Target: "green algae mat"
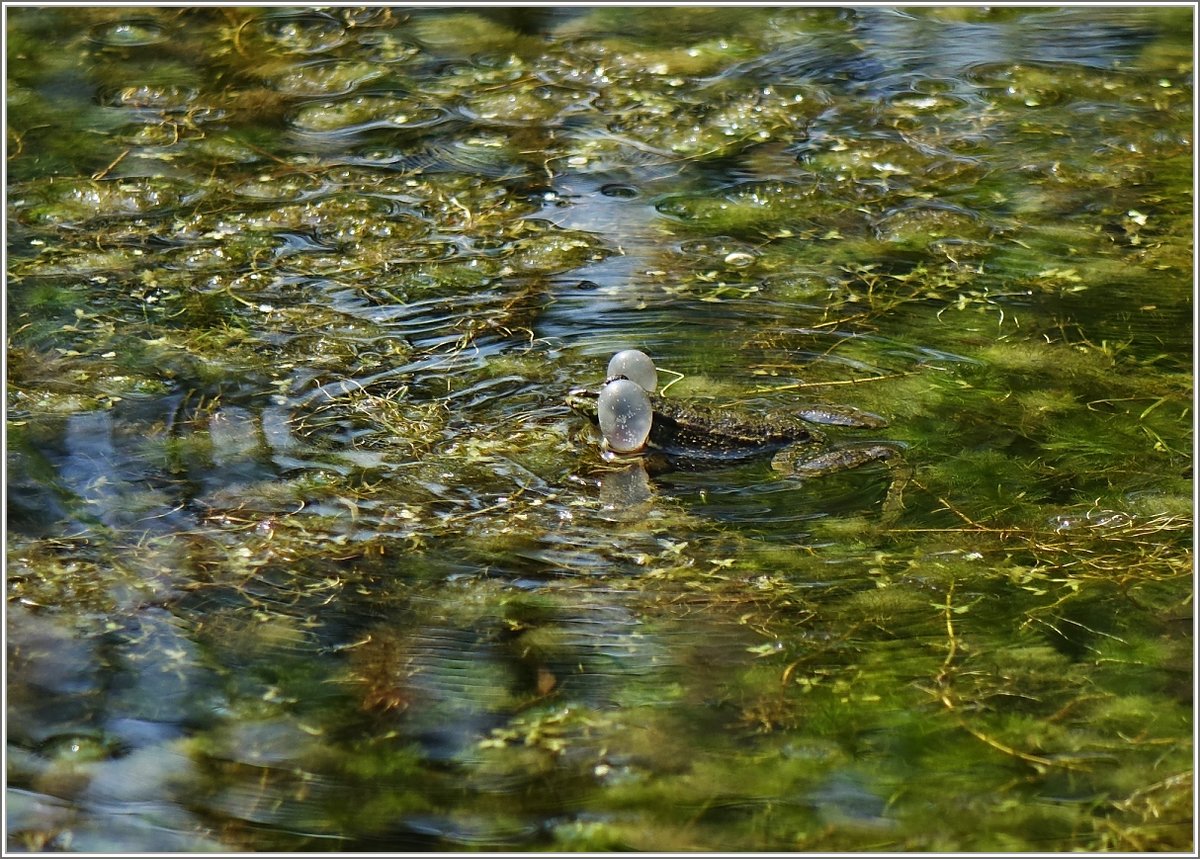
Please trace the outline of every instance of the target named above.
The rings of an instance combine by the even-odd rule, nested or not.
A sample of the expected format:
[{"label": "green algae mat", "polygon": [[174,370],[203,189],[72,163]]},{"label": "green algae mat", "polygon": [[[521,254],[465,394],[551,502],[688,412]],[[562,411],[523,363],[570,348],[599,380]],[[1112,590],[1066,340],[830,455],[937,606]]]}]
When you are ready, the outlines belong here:
[{"label": "green algae mat", "polygon": [[[7,8],[6,562],[8,851],[641,851],[1192,851],[1193,847],[1193,11],[1181,5],[1140,8],[872,7]],[[703,463],[604,453],[592,428],[565,404],[568,390],[602,384],[610,355],[630,347],[653,357],[662,398],[752,420],[849,408],[885,418],[886,426],[821,428],[829,448],[887,444],[897,460],[803,478],[759,457]]]}]

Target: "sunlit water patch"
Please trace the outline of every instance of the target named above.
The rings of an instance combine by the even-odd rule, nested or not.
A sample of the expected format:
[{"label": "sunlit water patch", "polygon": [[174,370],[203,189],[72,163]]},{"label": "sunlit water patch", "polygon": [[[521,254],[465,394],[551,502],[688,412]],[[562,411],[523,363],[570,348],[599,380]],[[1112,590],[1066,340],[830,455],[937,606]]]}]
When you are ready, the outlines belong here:
[{"label": "sunlit water patch", "polygon": [[[535,8],[139,11],[45,7],[8,16],[8,848],[89,851],[702,850],[867,851],[1187,850],[1191,833],[1192,61],[1189,17],[1176,9]],[[802,418],[827,437],[795,460],[770,445],[743,459],[644,451],[613,458],[566,393],[602,384],[612,354],[632,347],[651,355],[664,400],[761,423]]]}]

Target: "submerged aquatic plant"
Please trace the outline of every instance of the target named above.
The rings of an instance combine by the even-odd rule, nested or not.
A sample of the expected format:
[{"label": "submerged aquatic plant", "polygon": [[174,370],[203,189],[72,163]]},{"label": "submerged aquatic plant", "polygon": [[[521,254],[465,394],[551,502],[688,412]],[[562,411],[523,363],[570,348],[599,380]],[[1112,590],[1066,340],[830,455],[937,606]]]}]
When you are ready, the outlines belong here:
[{"label": "submerged aquatic plant", "polygon": [[[40,7],[9,14],[7,338],[9,848],[109,852],[184,850],[764,850],[870,851],[1185,850],[1191,847],[1192,293],[1191,19],[1176,10],[739,8],[120,9]],[[758,415],[848,403],[884,416],[915,470],[894,520],[877,514],[887,478],[876,470],[795,482],[758,463],[654,473],[605,461],[561,400],[630,342],[648,350],[674,392]],[[651,391],[659,382],[621,361],[607,372]]]}]

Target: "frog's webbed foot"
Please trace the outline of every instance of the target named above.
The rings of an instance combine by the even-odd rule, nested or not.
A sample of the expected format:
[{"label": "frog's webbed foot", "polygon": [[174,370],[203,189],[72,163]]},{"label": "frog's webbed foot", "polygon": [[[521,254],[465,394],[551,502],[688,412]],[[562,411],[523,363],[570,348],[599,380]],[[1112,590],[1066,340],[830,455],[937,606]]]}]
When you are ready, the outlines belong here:
[{"label": "frog's webbed foot", "polygon": [[820,477],[878,462],[886,463],[892,475],[886,498],[883,504],[883,524],[889,523],[897,517],[903,508],[902,495],[905,486],[912,475],[912,468],[905,460],[900,447],[892,444],[874,443],[835,448],[814,456],[803,457],[803,451],[783,450],[772,460],[772,468],[787,476],[801,479]]},{"label": "frog's webbed foot", "polygon": [[851,407],[841,405],[837,406],[811,405],[799,409],[797,413],[801,419],[812,424],[847,427],[862,429],[876,429],[888,426],[888,422],[880,416]]}]

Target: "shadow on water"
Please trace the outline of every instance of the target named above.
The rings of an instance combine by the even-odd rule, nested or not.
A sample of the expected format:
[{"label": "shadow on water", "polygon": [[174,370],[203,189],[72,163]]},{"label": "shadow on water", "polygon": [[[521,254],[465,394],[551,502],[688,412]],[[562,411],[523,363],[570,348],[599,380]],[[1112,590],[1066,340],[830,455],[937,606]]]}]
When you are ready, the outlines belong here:
[{"label": "shadow on water", "polygon": [[[103,9],[10,9],[8,22],[7,744],[8,849],[99,852],[492,850],[613,851],[1185,850],[1190,846],[1192,411],[1191,19],[1180,9],[923,8]],[[894,471],[880,463],[800,480],[763,456],[713,464],[654,456],[611,462],[565,392],[602,383],[609,356],[631,346],[654,356],[663,398],[760,419],[847,407],[887,417],[888,427],[829,426],[816,455],[864,443],[902,451],[909,481],[893,496]]]}]

